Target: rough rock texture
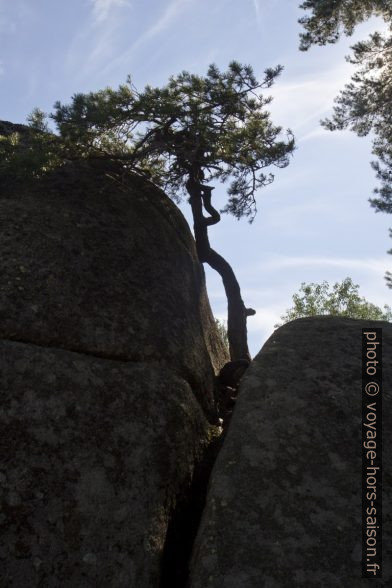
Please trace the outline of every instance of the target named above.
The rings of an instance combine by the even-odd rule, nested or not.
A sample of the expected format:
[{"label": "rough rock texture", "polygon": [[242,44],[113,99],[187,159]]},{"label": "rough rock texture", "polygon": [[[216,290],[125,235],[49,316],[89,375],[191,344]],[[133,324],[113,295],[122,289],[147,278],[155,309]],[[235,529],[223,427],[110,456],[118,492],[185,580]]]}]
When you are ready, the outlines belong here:
[{"label": "rough rock texture", "polygon": [[[188,490],[195,467],[216,429],[208,423],[215,418],[214,375],[229,358],[218,336],[206,294],[203,268],[197,260],[193,238],[181,213],[161,190],[137,176],[127,182],[107,168],[71,164],[32,187],[15,178],[0,178],[0,245],[2,269],[0,296],[0,586],[10,588],[67,587],[159,588],[163,549],[172,512]],[[0,124],[0,133],[21,129]]]},{"label": "rough rock texture", "polygon": [[[283,326],[274,333],[257,356],[241,382],[237,403],[223,446],[213,470],[206,506],[194,548],[190,588],[276,588],[294,586],[312,588],[327,587],[392,586],[392,580],[392,405],[392,325],[388,323],[324,317],[300,319]],[[383,522],[383,580],[361,580],[361,329],[371,325],[383,328],[383,448]]]},{"label": "rough rock texture", "polygon": [[23,137],[28,136],[31,132],[30,128],[25,125],[16,123],[12,123],[7,121],[0,120],[0,134],[6,136],[10,135],[13,133],[19,133]]},{"label": "rough rock texture", "polygon": [[66,351],[13,342],[0,342],[1,401],[0,410],[0,530],[0,585],[5,588],[39,587],[94,588],[151,588],[159,586],[160,563],[170,512],[179,494],[190,479],[194,465],[208,440],[210,428],[188,384],[167,369],[141,363],[137,364],[101,359]]},{"label": "rough rock texture", "polygon": [[189,383],[209,417],[214,416],[213,376],[228,359],[227,353],[219,341],[206,294],[203,268],[197,259],[192,235],[182,214],[166,195],[152,184],[136,176],[123,184],[107,177],[103,171],[79,168],[73,166],[39,183],[36,189],[10,185],[2,188],[0,194],[0,248],[2,256],[2,277],[0,285],[0,339],[12,340],[65,349],[112,359],[153,362],[169,366]]}]

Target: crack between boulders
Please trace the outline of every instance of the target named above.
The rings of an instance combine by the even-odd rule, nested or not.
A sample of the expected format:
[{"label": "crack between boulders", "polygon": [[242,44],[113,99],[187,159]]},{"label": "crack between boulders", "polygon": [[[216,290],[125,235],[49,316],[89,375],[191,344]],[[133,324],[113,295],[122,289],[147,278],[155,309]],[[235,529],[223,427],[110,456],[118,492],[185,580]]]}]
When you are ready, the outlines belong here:
[{"label": "crack between boulders", "polygon": [[204,415],[210,424],[216,424],[216,415],[199,401],[199,388],[196,382],[192,378],[192,373],[184,373],[184,371],[174,369],[168,361],[163,358],[156,358],[148,359],[136,356],[132,357],[118,353],[114,355],[98,352],[94,353],[81,349],[76,346],[63,347],[58,345],[58,342],[39,342],[18,337],[7,336],[6,338],[0,338],[0,342],[18,343],[37,347],[43,349],[48,349],[74,353],[86,357],[116,362],[123,364],[133,364],[148,365],[157,368],[169,370],[178,377],[188,384]]},{"label": "crack between boulders", "polygon": [[179,499],[172,513],[168,528],[162,557],[161,574],[159,588],[187,588],[189,579],[189,569],[194,545],[206,503],[208,486],[213,467],[222,445],[225,429],[221,434],[209,443],[202,456],[195,466],[191,483],[189,487]]},{"label": "crack between boulders", "polygon": [[131,358],[125,355],[117,354],[118,355],[113,355],[102,353],[92,353],[81,349],[77,347],[62,347],[55,343],[46,342],[44,343],[40,343],[27,339],[7,337],[8,338],[0,338],[0,342],[4,342],[19,343],[33,346],[45,349],[51,349],[69,352],[98,359],[104,359],[112,361],[117,361],[123,363],[151,363],[153,362],[148,362],[139,358]]},{"label": "crack between boulders", "polygon": [[[227,430],[231,414],[223,419],[222,432],[213,439],[205,449],[201,457],[195,465],[192,479],[189,486],[179,497],[171,515],[166,536],[162,559],[160,584],[158,588],[187,588],[189,577],[189,565],[191,560],[194,544],[206,503],[208,486],[213,467],[223,443]],[[8,338],[0,338],[0,343],[17,343],[34,346],[43,349],[50,349],[68,352],[92,358],[124,363],[154,363],[119,355],[112,355],[87,352],[77,347],[60,347],[54,343],[40,343],[27,339],[7,337]]]},{"label": "crack between boulders", "polygon": [[[190,566],[195,542],[206,504],[209,484],[213,468],[223,445],[235,405],[229,407],[224,405],[220,414],[222,425],[221,433],[214,438],[205,449],[202,456],[196,464],[190,485],[179,498],[170,518],[163,552],[160,583],[158,588],[189,588],[189,582]],[[226,389],[226,393],[232,394],[233,389]],[[239,390],[235,389],[235,396]]]}]

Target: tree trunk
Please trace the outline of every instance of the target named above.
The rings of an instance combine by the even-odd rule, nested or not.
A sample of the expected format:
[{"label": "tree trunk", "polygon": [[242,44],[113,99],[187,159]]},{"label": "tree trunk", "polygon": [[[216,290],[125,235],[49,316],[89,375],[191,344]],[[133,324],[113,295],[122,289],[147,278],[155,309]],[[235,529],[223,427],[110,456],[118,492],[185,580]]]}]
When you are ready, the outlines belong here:
[{"label": "tree trunk", "polygon": [[[241,359],[251,360],[247,342],[247,315],[256,314],[254,310],[246,308],[242,299],[239,285],[231,266],[224,258],[211,248],[208,237],[208,226],[215,224],[220,220],[219,214],[211,205],[210,200],[211,188],[201,184],[190,177],[186,185],[189,194],[194,223],[194,228],[197,252],[200,262],[207,263],[221,275],[228,303],[228,335],[230,355],[232,362]],[[212,216],[206,218],[203,214],[203,205]]]}]

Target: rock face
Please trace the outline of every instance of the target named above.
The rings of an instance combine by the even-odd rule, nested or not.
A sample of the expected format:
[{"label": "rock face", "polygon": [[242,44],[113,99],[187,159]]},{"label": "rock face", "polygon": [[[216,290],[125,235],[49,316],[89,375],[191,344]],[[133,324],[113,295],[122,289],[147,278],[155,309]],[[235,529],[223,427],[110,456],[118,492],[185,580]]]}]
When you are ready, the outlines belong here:
[{"label": "rock face", "polygon": [[[205,509],[193,552],[190,587],[231,588],[320,587],[392,585],[392,451],[392,373],[390,369],[392,353],[392,324],[326,317],[297,320],[277,329],[257,356],[241,382],[236,406],[224,443],[213,470]],[[383,327],[383,467],[384,471],[383,494],[383,580],[361,580],[361,449],[361,375],[361,329],[369,326]]]},{"label": "rock face", "polygon": [[214,419],[214,373],[229,359],[217,335],[206,294],[203,270],[198,262],[191,234],[180,212],[160,190],[137,177],[126,185],[106,177],[103,171],[72,167],[27,190],[10,181],[0,187],[0,248],[2,255],[2,278],[0,286],[0,493],[1,497],[0,584],[12,588],[28,587],[158,587],[163,546],[172,510],[189,485],[193,470],[215,429],[207,421]]},{"label": "rock face", "polygon": [[206,294],[203,268],[197,259],[193,239],[187,224],[181,213],[164,193],[150,183],[136,176],[130,185],[112,180],[97,170],[71,169],[40,183],[36,189],[2,188],[0,196],[0,249],[2,253],[2,278],[0,286],[0,339],[10,340],[69,350],[110,359],[154,363],[168,366],[188,382],[209,417],[214,416],[213,374],[229,359],[218,337]]},{"label": "rock face", "polygon": [[49,588],[66,587],[159,587],[160,563],[170,516],[177,497],[189,483],[194,465],[208,441],[210,428],[188,384],[166,368],[158,368],[148,364],[105,360],[67,351],[11,342],[0,342],[1,369],[0,456],[1,533],[0,550],[1,586],[13,588],[45,586]]}]

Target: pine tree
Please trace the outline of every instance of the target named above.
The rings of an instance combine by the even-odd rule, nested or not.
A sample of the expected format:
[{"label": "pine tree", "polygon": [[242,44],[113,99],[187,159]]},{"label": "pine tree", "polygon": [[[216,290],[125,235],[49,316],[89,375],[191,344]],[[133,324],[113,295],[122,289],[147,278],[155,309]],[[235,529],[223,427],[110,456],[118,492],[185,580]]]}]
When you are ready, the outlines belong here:
[{"label": "pine tree", "polygon": [[[300,48],[306,52],[313,44],[323,45],[336,42],[342,33],[350,36],[357,25],[371,16],[381,16],[388,25],[388,33],[384,34],[377,32],[371,35],[368,40],[356,43],[352,48],[353,54],[346,59],[357,67],[355,73],[335,101],[334,113],[331,119],[321,122],[328,130],[350,129],[360,136],[364,136],[372,132],[374,137],[372,153],[378,158],[372,164],[381,186],[375,189],[376,196],[370,200],[372,206],[378,211],[392,213],[392,26],[392,0],[307,0],[301,4],[301,8],[312,12],[298,21],[303,25],[306,32],[301,34]],[[392,288],[392,274],[387,273],[388,286]]]},{"label": "pine tree", "polygon": [[[148,86],[142,92],[138,92],[130,79],[116,90],[109,88],[96,92],[74,95],[70,105],[56,103],[54,112],[51,116],[57,126],[58,135],[52,137],[49,161],[42,162],[39,170],[35,169],[35,177],[51,167],[50,163],[78,159],[113,161],[119,164],[123,174],[130,172],[145,175],[162,187],[176,200],[187,194],[192,211],[197,252],[200,262],[207,263],[221,275],[228,301],[227,328],[231,360],[250,359],[247,341],[247,316],[256,313],[244,304],[238,282],[229,263],[211,247],[207,229],[220,221],[220,212],[232,214],[238,219],[246,217],[251,223],[256,213],[255,191],[273,182],[274,176],[266,168],[287,166],[294,147],[294,140],[290,131],[283,137],[281,127],[273,125],[266,107],[271,98],[264,97],[262,91],[270,87],[282,70],[281,66],[266,70],[261,81],[257,80],[250,66],[232,62],[224,73],[211,64],[205,77],[194,75],[185,71],[171,78],[166,86],[159,88]],[[228,182],[228,200],[224,209],[218,212],[212,204],[213,181]],[[42,113],[36,109],[31,121],[39,136],[46,124]],[[8,153],[8,161],[11,166],[12,158]]]}]

